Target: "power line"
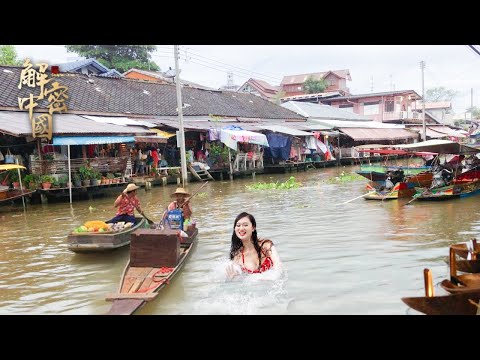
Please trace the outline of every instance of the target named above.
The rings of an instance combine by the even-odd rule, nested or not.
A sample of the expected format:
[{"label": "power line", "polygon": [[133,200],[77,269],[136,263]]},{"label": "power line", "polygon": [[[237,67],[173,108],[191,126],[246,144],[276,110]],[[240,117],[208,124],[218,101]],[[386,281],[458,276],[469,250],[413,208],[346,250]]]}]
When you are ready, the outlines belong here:
[{"label": "power line", "polygon": [[474,51],[477,55],[480,55],[480,51],[477,49],[476,49],[475,45],[467,45],[467,47],[468,47]]},{"label": "power line", "polygon": [[[216,60],[212,58],[206,57],[200,54],[192,49],[187,47],[186,49],[189,49],[191,53],[192,53],[199,57],[215,62],[226,65],[231,67],[236,68],[253,73],[257,73],[263,75],[268,73],[261,73],[247,69],[237,66],[233,65],[220,61]],[[269,73],[275,76],[265,76],[276,79],[284,78],[277,74]]]},{"label": "power line", "polygon": [[[247,70],[232,70],[232,66],[227,67],[227,66],[218,65],[212,62],[205,60],[201,59],[195,55],[189,55],[183,51],[184,58],[181,59],[186,63],[191,62],[198,65],[203,66],[219,71],[227,73],[231,72],[240,77],[251,77],[254,72]],[[273,80],[280,83],[279,78],[274,78],[266,75],[257,76],[260,80],[271,81]],[[160,55],[153,54],[151,56],[160,57]],[[167,54],[169,52],[159,52],[163,54]],[[181,55],[183,53],[180,51]]]}]

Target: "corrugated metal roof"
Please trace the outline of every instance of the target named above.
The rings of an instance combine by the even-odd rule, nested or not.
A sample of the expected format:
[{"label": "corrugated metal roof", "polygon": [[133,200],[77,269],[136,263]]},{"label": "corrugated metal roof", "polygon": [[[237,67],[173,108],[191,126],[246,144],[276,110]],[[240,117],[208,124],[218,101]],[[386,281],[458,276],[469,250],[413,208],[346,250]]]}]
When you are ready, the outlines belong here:
[{"label": "corrugated metal roof", "polygon": [[323,119],[349,120],[354,121],[373,121],[368,118],[351,112],[327,105],[306,102],[292,101],[288,101],[280,105],[285,108],[295,112],[300,115],[310,118]]},{"label": "corrugated metal roof", "polygon": [[[464,138],[467,137],[462,133],[446,126],[426,126],[426,134],[428,137],[435,138],[439,138],[448,136]],[[418,132],[422,135],[423,132],[423,126],[412,126],[407,128]]]},{"label": "corrugated metal roof", "polygon": [[66,63],[58,64],[60,72],[71,72],[76,71],[84,67],[88,66],[92,66],[97,69],[100,73],[105,73],[111,70],[96,60],[92,58],[87,58],[89,59],[84,59]]},{"label": "corrugated metal roof", "polygon": [[[137,126],[123,126],[111,124],[107,126],[98,122],[90,120],[78,115],[70,114],[53,114],[53,135],[97,134],[114,134],[133,135],[137,134],[141,135],[150,134],[155,134],[151,131]],[[31,121],[30,123],[28,112],[4,111],[0,111],[0,132],[16,136],[32,136]],[[34,113],[34,117],[40,115],[39,113]]]},{"label": "corrugated metal roof", "polygon": [[296,129],[288,127],[289,126],[273,125],[258,125],[257,127],[260,129],[264,129],[274,131],[272,132],[277,132],[295,136],[312,136],[313,134],[311,133]]},{"label": "corrugated metal roof", "polygon": [[330,128],[356,128],[379,129],[404,129],[405,125],[398,124],[394,124],[382,123],[374,121],[351,121],[329,120],[323,120],[311,119],[312,122],[316,122]]},{"label": "corrugated metal roof", "polygon": [[128,125],[139,126],[153,127],[157,126],[155,123],[149,122],[142,119],[136,119],[124,117],[107,117],[97,116],[81,115],[82,117],[95,121],[99,123],[106,123],[119,125],[126,126]]},{"label": "corrugated metal roof", "polygon": [[414,94],[416,99],[421,99],[421,96],[418,94],[413,90],[400,90],[396,91],[392,91],[373,93],[360,94],[350,95],[339,97],[324,100],[327,101],[331,101],[344,100],[351,99],[364,98],[382,96],[393,96],[405,94]]},{"label": "corrugated metal roof", "polygon": [[416,139],[420,136],[416,133],[403,129],[376,129],[354,128],[339,128],[340,131],[352,138],[356,141],[366,141],[389,140]]},{"label": "corrugated metal roof", "polygon": [[479,149],[455,142],[448,140],[441,140],[437,139],[433,140],[429,140],[412,144],[400,145],[394,147],[404,149],[411,151],[428,151],[440,153],[445,154],[467,154],[478,153]]}]

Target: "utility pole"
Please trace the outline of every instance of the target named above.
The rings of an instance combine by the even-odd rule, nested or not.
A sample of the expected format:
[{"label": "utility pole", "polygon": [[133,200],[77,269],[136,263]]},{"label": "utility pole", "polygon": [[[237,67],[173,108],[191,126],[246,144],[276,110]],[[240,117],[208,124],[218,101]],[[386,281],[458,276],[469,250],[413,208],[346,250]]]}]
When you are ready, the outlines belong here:
[{"label": "utility pole", "polygon": [[473,122],[473,88],[471,88],[471,110],[470,108],[471,112],[470,110],[471,115],[470,118],[471,122]]},{"label": "utility pole", "polygon": [[373,76],[371,76],[371,86],[370,90],[373,94]]},{"label": "utility pole", "polygon": [[423,141],[426,141],[426,131],[425,112],[425,102],[424,83],[424,74],[425,62],[422,60],[420,63],[420,67],[422,71],[422,117],[423,137]]},{"label": "utility pole", "polygon": [[180,74],[179,64],[178,59],[178,45],[174,45],[175,69],[175,78],[176,86],[177,104],[177,108],[179,119],[180,127],[178,133],[180,137],[181,168],[182,182],[182,186],[185,187],[187,180],[186,154],[185,143],[185,138],[183,120],[183,105],[181,93]]}]

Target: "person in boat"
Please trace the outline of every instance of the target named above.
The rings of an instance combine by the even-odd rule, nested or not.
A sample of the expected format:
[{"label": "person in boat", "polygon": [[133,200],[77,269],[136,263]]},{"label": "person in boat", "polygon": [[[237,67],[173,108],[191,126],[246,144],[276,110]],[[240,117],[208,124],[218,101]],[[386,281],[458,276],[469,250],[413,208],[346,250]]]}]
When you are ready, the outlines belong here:
[{"label": "person in boat", "polygon": [[183,188],[177,188],[175,192],[170,196],[176,199],[170,203],[167,208],[167,212],[165,213],[165,217],[167,216],[169,211],[176,210],[182,210],[183,221],[191,219],[192,215],[192,208],[190,202],[191,201],[187,198],[191,195]]},{"label": "person in boat", "polygon": [[227,277],[231,279],[242,273],[246,273],[250,274],[261,273],[271,269],[281,269],[281,261],[272,241],[267,239],[259,239],[257,234],[255,217],[247,212],[243,212],[236,217],[234,222],[234,226],[231,243],[230,258],[231,262],[226,269]]},{"label": "person in boat", "polygon": [[119,207],[115,217],[105,222],[107,223],[126,222],[132,222],[135,226],[136,220],[134,214],[135,207],[138,211],[142,211],[136,190],[139,188],[136,184],[130,183],[117,198],[114,203],[114,207]]}]

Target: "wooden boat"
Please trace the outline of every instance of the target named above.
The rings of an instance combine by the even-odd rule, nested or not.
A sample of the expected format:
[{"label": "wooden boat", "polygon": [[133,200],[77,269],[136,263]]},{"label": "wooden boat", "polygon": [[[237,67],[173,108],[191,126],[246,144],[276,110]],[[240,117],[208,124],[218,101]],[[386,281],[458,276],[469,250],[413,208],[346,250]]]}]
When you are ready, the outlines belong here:
[{"label": "wooden boat", "polygon": [[416,192],[415,187],[421,185],[428,186],[431,182],[434,175],[430,172],[423,172],[405,177],[403,181],[397,182],[392,189],[388,190],[385,189],[384,183],[373,183],[367,184],[368,195],[364,196],[364,199],[369,200],[390,200],[402,198],[409,198],[413,196]]},{"label": "wooden boat", "polygon": [[478,304],[480,300],[480,289],[442,296],[437,296],[429,297],[425,296],[421,297],[405,297],[401,300],[411,308],[427,315],[476,315],[478,310]]},{"label": "wooden boat", "polygon": [[[458,166],[449,166],[438,164],[434,172],[434,179],[431,186],[427,188],[417,188],[417,192],[413,197],[418,200],[445,200],[457,198],[462,198],[480,193],[480,170],[476,170],[475,167],[458,174]],[[438,152],[439,154],[466,155],[473,155],[478,153],[479,149],[466,145],[447,140],[429,140],[419,143],[395,146],[408,151],[415,151],[424,150]]]},{"label": "wooden boat", "polygon": [[[472,239],[472,247],[473,251],[469,251],[466,243],[455,244],[450,246],[449,251],[450,279],[443,280],[440,285],[445,290],[450,293],[458,293],[467,292],[473,290],[480,290],[480,263],[477,258],[477,254],[479,246],[476,241],[476,239]],[[470,252],[470,259],[466,259]],[[457,274],[458,271],[462,272],[464,274]]]},{"label": "wooden boat", "polygon": [[146,221],[144,217],[136,217],[136,225],[119,232],[105,232],[101,233],[97,232],[71,233],[69,234],[67,239],[68,245],[68,249],[76,253],[99,252],[110,251],[130,244],[131,238],[131,233],[135,230],[146,226]]},{"label": "wooden boat", "polygon": [[[425,296],[417,297],[406,297],[402,298],[402,301],[411,308],[427,315],[475,315],[479,312],[480,288],[453,292],[448,295],[434,296],[431,271],[428,269],[424,269],[425,291]],[[452,290],[455,287],[449,284],[445,283],[443,284]]]},{"label": "wooden boat", "polygon": [[110,294],[106,297],[106,301],[113,301],[113,304],[107,315],[130,315],[158,296],[160,290],[164,288],[181,269],[189,257],[196,242],[198,230],[195,226],[187,231],[188,237],[180,237],[179,231],[166,228],[161,230],[153,229],[141,229],[133,232],[130,250],[130,259],[125,268],[121,278],[118,293]]},{"label": "wooden boat", "polygon": [[397,182],[391,190],[380,190],[380,188],[367,184],[367,189],[369,192],[363,199],[370,200],[392,200],[400,198],[411,197],[415,192],[415,188],[408,188],[407,184],[403,182]]},{"label": "wooden boat", "polygon": [[480,180],[476,179],[477,180],[465,181],[455,181],[450,185],[432,189],[418,188],[416,190],[416,194],[413,196],[418,200],[428,201],[439,200],[447,200],[457,198],[462,198],[480,193]]}]

